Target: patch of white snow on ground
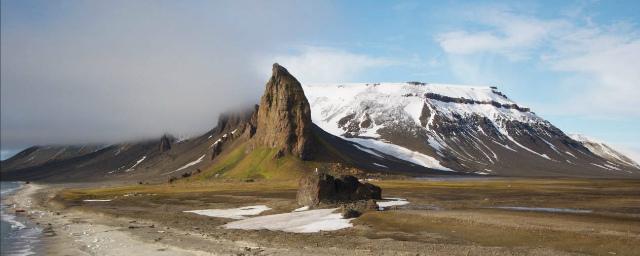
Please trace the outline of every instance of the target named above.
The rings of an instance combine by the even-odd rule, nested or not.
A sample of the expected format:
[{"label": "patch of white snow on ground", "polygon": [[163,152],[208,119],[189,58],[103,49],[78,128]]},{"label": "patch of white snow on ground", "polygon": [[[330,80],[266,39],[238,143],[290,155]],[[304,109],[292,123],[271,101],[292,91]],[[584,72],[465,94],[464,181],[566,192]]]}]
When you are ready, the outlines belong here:
[{"label": "patch of white snow on ground", "polygon": [[381,164],[375,163],[373,163],[373,165],[385,168],[389,168],[386,166]]},{"label": "patch of white snow on ground", "polygon": [[229,229],[258,230],[263,229],[275,231],[281,231],[297,233],[312,233],[322,231],[334,231],[354,226],[349,222],[353,219],[344,219],[340,213],[334,213],[338,208],[333,209],[321,209],[304,211],[261,216],[228,223],[222,227]]},{"label": "patch of white snow on ground", "polygon": [[86,199],[82,201],[86,202],[109,202],[113,200],[110,199]]},{"label": "patch of white snow on ground", "polygon": [[382,200],[390,200],[388,201],[380,201],[376,202],[379,208],[379,210],[383,210],[388,207],[406,205],[410,203],[410,202],[405,199],[401,198],[385,198]]},{"label": "patch of white snow on ground", "polygon": [[213,209],[197,210],[185,211],[183,212],[192,213],[212,217],[228,218],[233,219],[246,219],[246,216],[258,215],[263,212],[272,209],[264,205],[258,205],[254,206],[249,206],[237,208],[225,209]]},{"label": "patch of white snow on ground", "polygon": [[365,147],[358,144],[353,144],[354,146],[362,151],[363,151],[376,156],[382,158],[384,157],[382,156],[371,149]]},{"label": "patch of white snow on ground", "polygon": [[135,170],[134,168],[138,165],[143,161],[146,159],[146,155],[144,156],[140,159],[132,166],[126,170],[125,171],[125,172],[129,172]]},{"label": "patch of white snow on ground", "polygon": [[176,172],[180,171],[197,164],[201,162],[204,158],[206,155],[207,154],[203,154],[201,157],[196,160],[186,164],[183,166],[173,171],[172,171],[162,174],[165,175]]},{"label": "patch of white snow on ground", "polygon": [[298,212],[305,211],[309,210],[309,206],[305,206],[298,208],[293,211],[294,212]]},{"label": "patch of white snow on ground", "polygon": [[388,155],[423,166],[429,168],[441,170],[446,171],[454,171],[446,167],[442,166],[438,160],[430,156],[414,151],[408,149],[403,147],[373,139],[351,138],[344,138],[350,141],[355,142],[369,148],[375,148],[376,150]]},{"label": "patch of white snow on ground", "polygon": [[610,170],[620,170],[619,168],[610,166],[609,167],[605,165],[605,166],[598,164],[594,163],[590,163],[593,165],[599,167],[603,169]]}]

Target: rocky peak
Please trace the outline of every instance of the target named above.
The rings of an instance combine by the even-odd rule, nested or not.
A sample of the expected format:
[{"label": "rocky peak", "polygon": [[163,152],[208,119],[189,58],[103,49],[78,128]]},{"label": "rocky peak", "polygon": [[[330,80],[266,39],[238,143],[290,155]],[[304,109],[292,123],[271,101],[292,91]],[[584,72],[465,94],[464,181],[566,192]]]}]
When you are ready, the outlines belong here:
[{"label": "rocky peak", "polygon": [[273,64],[272,75],[266,85],[265,91],[261,99],[257,117],[257,124],[255,138],[257,145],[266,146],[271,148],[275,148],[286,153],[290,153],[304,160],[311,159],[313,149],[312,126],[310,106],[299,81],[294,77],[283,67],[276,63]]}]

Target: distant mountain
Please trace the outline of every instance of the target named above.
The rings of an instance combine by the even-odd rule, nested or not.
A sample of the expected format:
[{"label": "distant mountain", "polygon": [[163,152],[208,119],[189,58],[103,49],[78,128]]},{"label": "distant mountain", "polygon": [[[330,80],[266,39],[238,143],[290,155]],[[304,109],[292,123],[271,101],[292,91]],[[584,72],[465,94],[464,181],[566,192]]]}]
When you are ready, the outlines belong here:
[{"label": "distant mountain", "polygon": [[639,164],[633,160],[619,152],[615,150],[606,144],[597,140],[593,139],[581,134],[568,134],[571,138],[581,143],[593,153],[609,161],[609,164],[605,165],[607,167],[614,170],[618,170],[621,168],[640,168]]},{"label": "distant mountain", "polygon": [[601,150],[571,138],[549,122],[538,116],[528,108],[521,106],[493,87],[463,86],[410,82],[402,83],[314,84],[303,87],[311,105],[313,122],[326,131],[349,141],[357,143],[365,150],[374,153],[383,153],[430,168],[455,172],[515,176],[637,176],[640,172],[638,166],[630,164],[629,159],[616,152],[609,157],[599,154]]},{"label": "distant mountain", "polygon": [[43,180],[57,182],[116,180],[162,182],[179,178],[190,180],[223,179],[294,179],[317,168],[337,173],[365,176],[387,174],[417,176],[456,175],[621,177],[640,177],[640,170],[636,163],[605,145],[575,140],[545,120],[509,99],[495,88],[417,83],[343,84],[303,85],[282,66],[275,63],[259,105],[220,115],[216,127],[198,137],[180,140],[168,135],[154,139],[110,145],[49,146],[29,148],[0,163],[2,180]]}]

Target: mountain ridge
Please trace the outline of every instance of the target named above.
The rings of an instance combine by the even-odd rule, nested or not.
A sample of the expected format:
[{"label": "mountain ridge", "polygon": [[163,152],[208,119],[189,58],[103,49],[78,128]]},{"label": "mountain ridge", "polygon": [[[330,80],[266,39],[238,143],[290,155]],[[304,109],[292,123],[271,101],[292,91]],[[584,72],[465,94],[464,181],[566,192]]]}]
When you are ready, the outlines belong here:
[{"label": "mountain ridge", "polygon": [[[611,163],[590,151],[580,142],[573,140],[546,120],[538,116],[528,108],[520,106],[494,87],[463,86],[411,82],[407,83],[355,83],[309,84],[303,86],[312,106],[313,121],[333,135],[371,147],[396,153],[430,168],[443,168],[466,173],[525,176],[560,176],[564,175],[597,176],[638,175],[638,168],[625,168],[619,163]],[[608,173],[619,170],[625,173]]]},{"label": "mountain ridge", "polygon": [[640,169],[619,152],[613,157],[594,153],[593,145],[573,139],[526,107],[521,106],[493,87],[462,86],[414,82],[402,83],[366,83],[303,85],[283,67],[276,63],[272,67],[272,74],[267,83],[260,104],[220,114],[216,127],[201,135],[181,141],[167,135],[157,139],[103,146],[77,146],[51,147],[46,150],[36,147],[30,148],[2,162],[2,179],[65,181],[111,180],[152,181],[159,182],[183,177],[189,179],[285,179],[299,177],[302,173],[319,168],[334,172],[360,175],[399,175],[412,176],[455,175],[613,177],[640,177]]}]

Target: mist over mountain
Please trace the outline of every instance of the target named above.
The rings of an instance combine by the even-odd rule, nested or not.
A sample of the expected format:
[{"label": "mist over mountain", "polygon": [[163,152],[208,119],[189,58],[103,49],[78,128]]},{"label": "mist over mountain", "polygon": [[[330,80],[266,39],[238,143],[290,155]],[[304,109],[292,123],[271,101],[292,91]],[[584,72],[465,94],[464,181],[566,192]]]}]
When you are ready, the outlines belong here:
[{"label": "mist over mountain", "polygon": [[259,102],[262,75],[254,65],[273,53],[281,50],[281,42],[294,42],[305,35],[322,31],[319,20],[327,20],[329,5],[321,3],[297,3],[293,1],[247,1],[184,3],[159,3],[155,1],[133,1],[43,2],[39,4],[24,4],[14,1],[2,1],[1,85],[1,138],[3,150],[22,149],[32,145],[102,143],[115,143],[160,136],[164,133],[171,133],[177,136],[194,136],[215,126],[216,116],[224,111]]}]

